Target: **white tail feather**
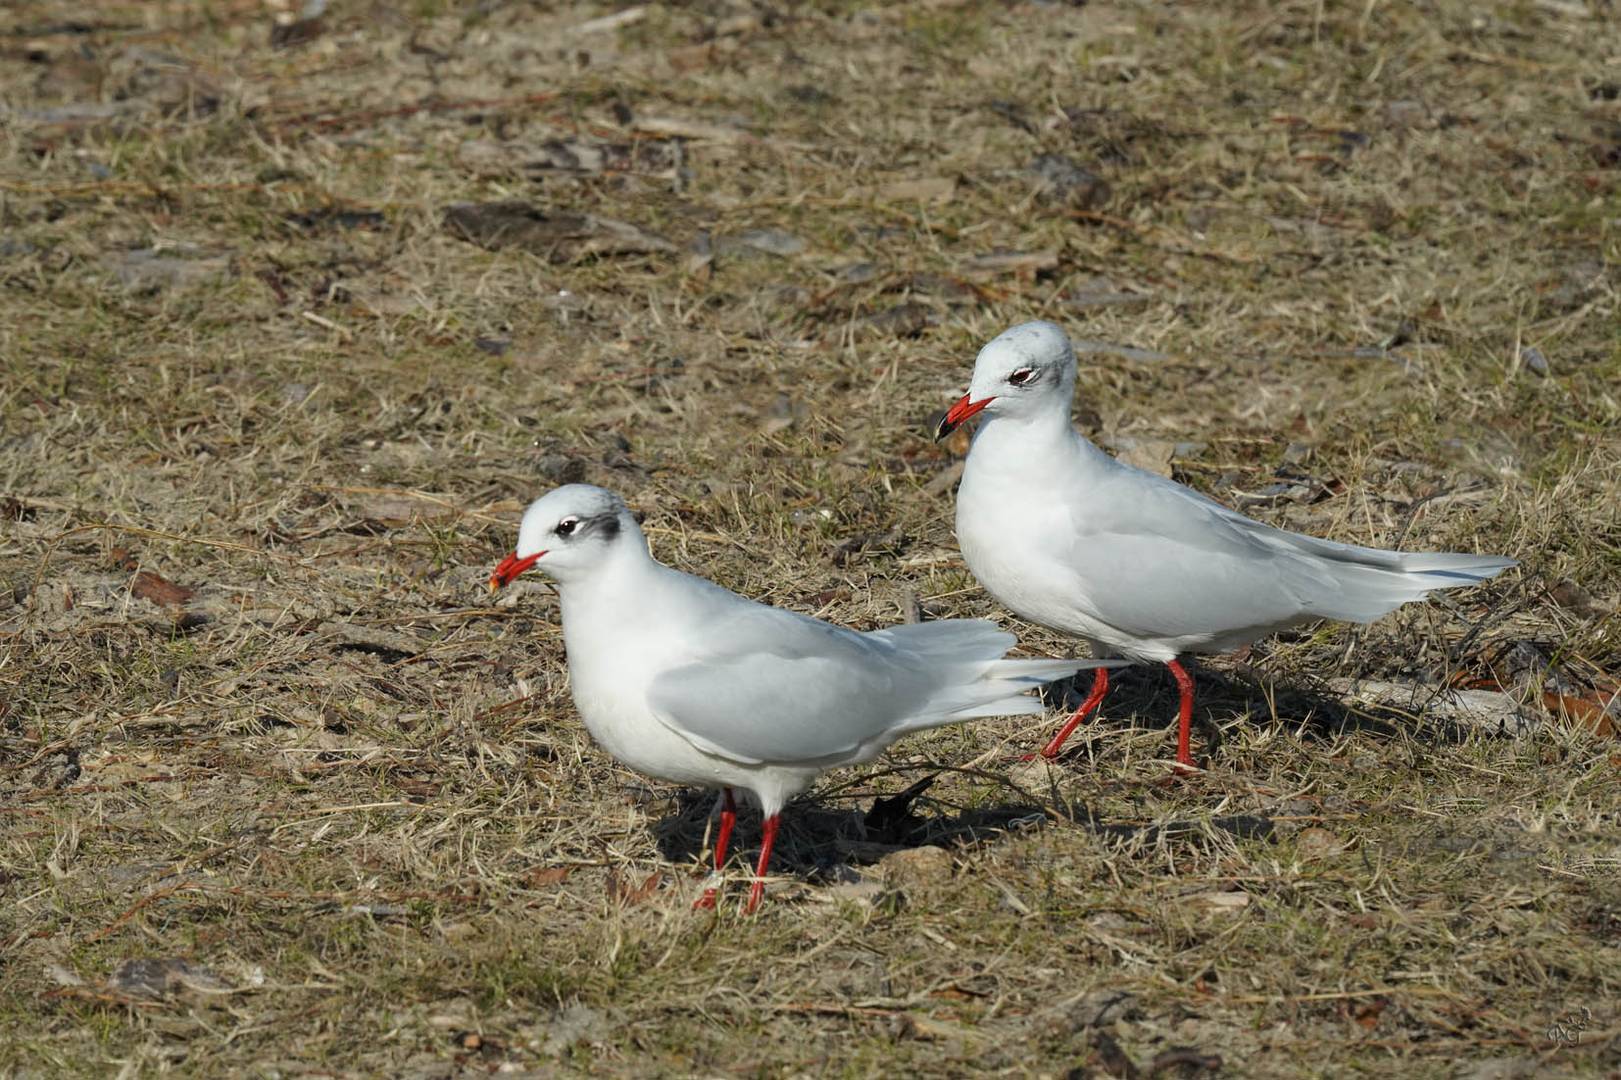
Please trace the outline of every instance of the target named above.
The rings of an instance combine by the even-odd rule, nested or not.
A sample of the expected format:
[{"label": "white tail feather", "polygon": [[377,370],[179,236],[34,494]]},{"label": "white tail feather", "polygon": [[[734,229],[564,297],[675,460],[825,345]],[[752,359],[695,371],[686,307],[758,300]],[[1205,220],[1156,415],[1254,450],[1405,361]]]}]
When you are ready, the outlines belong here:
[{"label": "white tail feather", "polygon": [[1132,661],[1117,659],[1004,659],[951,674],[963,676],[961,681],[951,678],[942,681],[941,691],[932,702],[925,716],[907,725],[908,730],[917,730],[979,717],[1041,714],[1045,708],[1040,698],[1028,692],[1042,686],[1093,668],[1126,666]]},{"label": "white tail feather", "polygon": [[1371,622],[1406,603],[1422,599],[1434,590],[1467,586],[1480,583],[1517,564],[1516,560],[1501,557],[1454,553],[1406,553],[1359,547],[1288,534],[1293,548],[1314,560],[1312,571],[1333,581],[1333,593],[1320,598],[1312,614],[1356,622]]}]

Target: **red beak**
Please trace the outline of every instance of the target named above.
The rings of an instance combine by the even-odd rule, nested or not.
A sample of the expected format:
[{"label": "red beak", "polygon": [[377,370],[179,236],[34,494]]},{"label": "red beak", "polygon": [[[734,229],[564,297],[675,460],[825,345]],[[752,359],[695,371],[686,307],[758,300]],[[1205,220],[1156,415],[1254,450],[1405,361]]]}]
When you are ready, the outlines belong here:
[{"label": "red beak", "polygon": [[494,592],[504,586],[509,584],[538,561],[547,552],[543,550],[525,558],[519,558],[515,553],[502,560],[494,570],[489,580],[490,591]]},{"label": "red beak", "polygon": [[935,436],[936,442],[944,438],[966,421],[987,407],[996,398],[990,397],[972,402],[966,393],[948,411],[938,426]]}]

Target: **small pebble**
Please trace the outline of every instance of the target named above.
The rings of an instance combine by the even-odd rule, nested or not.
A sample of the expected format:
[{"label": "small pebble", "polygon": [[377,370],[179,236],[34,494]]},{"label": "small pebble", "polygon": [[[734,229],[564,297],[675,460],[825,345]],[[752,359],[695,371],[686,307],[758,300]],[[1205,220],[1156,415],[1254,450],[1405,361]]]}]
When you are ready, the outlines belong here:
[{"label": "small pebble", "polygon": [[1546,378],[1550,373],[1548,361],[1542,352],[1534,347],[1521,347],[1519,354],[1521,362],[1533,373],[1540,377]]}]

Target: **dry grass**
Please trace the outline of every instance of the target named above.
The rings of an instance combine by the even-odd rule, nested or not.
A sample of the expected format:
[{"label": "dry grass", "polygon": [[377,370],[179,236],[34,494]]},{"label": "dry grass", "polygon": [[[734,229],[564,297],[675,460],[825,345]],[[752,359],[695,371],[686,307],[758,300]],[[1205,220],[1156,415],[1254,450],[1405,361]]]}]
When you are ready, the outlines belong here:
[{"label": "dry grass", "polygon": [[[0,763],[0,1072],[435,1076],[520,1069],[608,1074],[1071,1075],[1194,1074],[1219,1057],[1229,1075],[1596,1075],[1621,1068],[1621,853],[1615,720],[1594,715],[1617,685],[1621,131],[1613,12],[1581,3],[1386,5],[653,5],[616,28],[581,27],[606,7],[339,3],[311,39],[271,47],[266,5],[21,2],[0,25]],[[1171,691],[1153,671],[1131,676],[1058,769],[1009,767],[1051,729],[998,721],[908,741],[870,770],[836,775],[788,813],[774,898],[759,918],[693,915],[708,802],[628,775],[590,744],[569,705],[554,603],[537,582],[492,605],[480,589],[524,502],[564,477],[605,483],[645,511],[657,555],[750,595],[863,627],[896,621],[911,594],[929,615],[1004,615],[962,569],[927,417],[959,391],[980,341],[1038,315],[1133,352],[1083,355],[1078,423],[1226,501],[1341,540],[1512,553],[1524,571],[1360,630],[1330,625],[1205,664],[1199,779],[1165,785]],[[630,223],[674,249],[617,255],[480,247],[441,227],[448,204],[506,200]],[[1521,731],[1350,706],[1330,680],[1369,677],[1419,688],[1486,679],[1526,707]],[[1028,171],[1038,154],[1066,155],[1112,189],[1044,195]],[[939,770],[911,817],[879,827],[870,805]],[[1019,626],[1034,653],[1072,644]]]}]

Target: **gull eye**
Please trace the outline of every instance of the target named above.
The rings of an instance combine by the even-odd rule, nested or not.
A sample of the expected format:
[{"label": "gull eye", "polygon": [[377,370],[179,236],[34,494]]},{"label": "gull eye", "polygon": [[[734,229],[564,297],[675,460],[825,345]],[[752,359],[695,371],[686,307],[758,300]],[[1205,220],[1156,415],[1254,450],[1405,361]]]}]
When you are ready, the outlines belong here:
[{"label": "gull eye", "polygon": [[570,536],[575,531],[579,524],[579,518],[570,516],[565,518],[558,522],[554,529],[555,534],[563,538]]},{"label": "gull eye", "polygon": [[1026,386],[1035,380],[1037,373],[1037,369],[1030,367],[1016,369],[1008,376],[1007,381],[1014,386]]}]

